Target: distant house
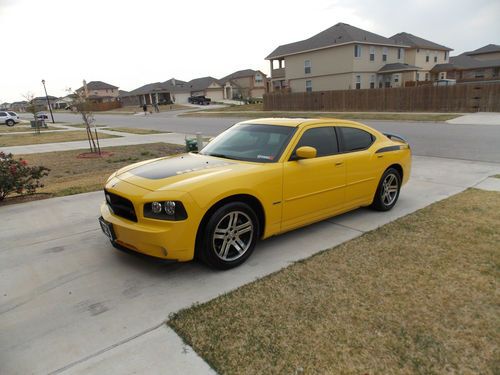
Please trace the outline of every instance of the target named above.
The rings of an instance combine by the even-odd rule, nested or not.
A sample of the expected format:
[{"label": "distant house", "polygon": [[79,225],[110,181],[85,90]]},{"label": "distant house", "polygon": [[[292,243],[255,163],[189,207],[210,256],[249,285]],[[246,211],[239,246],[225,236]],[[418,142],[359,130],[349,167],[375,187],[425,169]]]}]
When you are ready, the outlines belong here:
[{"label": "distant house", "polygon": [[217,79],[210,76],[189,80],[188,87],[192,96],[204,96],[211,99],[213,101],[220,101],[224,99],[224,93],[223,84]]},{"label": "distant house", "polygon": [[150,83],[128,92],[121,93],[119,98],[123,105],[127,106],[136,105],[151,105],[155,103],[168,103],[172,102],[177,103],[187,103],[190,95],[190,90],[187,82],[173,78],[163,82]]},{"label": "distant house", "polygon": [[1,103],[0,106],[0,110],[9,110],[11,107],[11,103],[5,102],[3,103]]},{"label": "distant house", "polygon": [[219,81],[224,88],[224,99],[235,99],[262,98],[267,90],[267,78],[265,74],[258,70],[246,69],[235,72],[220,79]]},{"label": "distant house", "polygon": [[472,51],[463,53],[455,57],[451,57],[449,63],[443,64],[439,64],[432,68],[432,72],[435,76],[441,78],[446,74],[446,78],[461,80],[483,80],[500,79],[500,45],[490,44]]},{"label": "distant house", "polygon": [[18,102],[13,102],[10,107],[10,109],[16,112],[26,112],[29,104],[27,101],[16,101]]},{"label": "distant house", "polygon": [[[404,81],[427,81],[431,80],[431,71],[434,66],[438,64],[444,64],[449,62],[451,48],[433,42],[405,32],[401,32],[390,37],[399,44],[407,46],[404,50],[404,62],[410,66],[417,67],[420,69],[405,73]],[[445,75],[439,78],[446,78]]]},{"label": "distant house", "polygon": [[295,92],[304,92],[332,90],[361,89],[404,86],[407,81],[423,80],[431,78],[429,72],[434,64],[447,61],[450,48],[426,40],[407,33],[400,33],[389,38],[343,23],[339,23],[307,39],[279,46],[266,57],[271,66],[271,78],[270,90],[274,91],[286,89]]},{"label": "distant house", "polygon": [[58,99],[57,97],[48,95],[50,96],[45,97],[45,96],[40,97],[36,97],[32,99],[31,104],[36,107],[36,109],[40,111],[45,110],[49,110],[49,106],[47,100],[48,99],[51,108],[55,110],[55,104]]},{"label": "distant house", "polygon": [[116,101],[118,99],[119,93],[118,87],[101,81],[93,81],[86,83],[84,80],[84,85],[76,90],[78,94],[79,93],[84,93],[85,97],[96,103],[100,103]]}]

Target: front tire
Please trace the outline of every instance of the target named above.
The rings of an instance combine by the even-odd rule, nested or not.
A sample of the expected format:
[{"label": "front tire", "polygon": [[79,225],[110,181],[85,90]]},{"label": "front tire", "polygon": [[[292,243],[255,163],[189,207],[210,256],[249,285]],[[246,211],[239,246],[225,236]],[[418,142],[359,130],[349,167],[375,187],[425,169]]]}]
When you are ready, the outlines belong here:
[{"label": "front tire", "polygon": [[371,207],[379,211],[387,211],[392,209],[396,203],[398,199],[400,191],[401,185],[401,177],[399,172],[394,168],[388,168],[383,174],[376,191],[374,199]]},{"label": "front tire", "polygon": [[14,126],[15,122],[14,120],[10,119],[6,121],[6,125],[10,127]]},{"label": "front tire", "polygon": [[212,215],[203,231],[202,246],[200,250],[200,259],[211,267],[224,270],[236,267],[246,261],[250,256],[254,249],[260,229],[259,222],[257,216],[251,207],[244,203],[240,202],[231,202],[217,209]]}]

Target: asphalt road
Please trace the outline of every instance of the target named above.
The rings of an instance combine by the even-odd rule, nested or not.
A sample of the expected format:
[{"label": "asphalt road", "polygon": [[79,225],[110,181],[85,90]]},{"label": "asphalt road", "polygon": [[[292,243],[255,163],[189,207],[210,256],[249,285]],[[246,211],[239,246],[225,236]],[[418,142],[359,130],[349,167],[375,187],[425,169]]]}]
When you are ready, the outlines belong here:
[{"label": "asphalt road", "polygon": [[[364,120],[363,122],[381,131],[399,134],[405,137],[411,144],[414,155],[439,157],[457,159],[490,162],[500,162],[500,126],[484,125],[466,125],[450,124],[442,122],[386,121]],[[149,115],[95,115],[96,123],[113,127],[130,127],[154,129],[186,134],[194,134],[198,132],[210,136],[215,136],[237,122],[246,119],[242,118],[180,117],[176,116],[183,111],[176,111]],[[79,115],[68,113],[55,113],[56,121],[69,122],[81,122]]]}]

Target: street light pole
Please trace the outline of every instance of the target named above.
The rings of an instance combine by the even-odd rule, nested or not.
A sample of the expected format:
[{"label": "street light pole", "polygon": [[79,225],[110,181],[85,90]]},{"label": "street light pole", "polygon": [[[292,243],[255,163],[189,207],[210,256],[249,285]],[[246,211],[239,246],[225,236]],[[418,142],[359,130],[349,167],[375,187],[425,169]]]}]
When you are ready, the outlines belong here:
[{"label": "street light pole", "polygon": [[51,107],[47,92],[45,84],[45,80],[43,78],[42,81],[41,81],[44,87],[44,89],[46,97],[48,107],[51,115],[52,123],[55,123]]}]

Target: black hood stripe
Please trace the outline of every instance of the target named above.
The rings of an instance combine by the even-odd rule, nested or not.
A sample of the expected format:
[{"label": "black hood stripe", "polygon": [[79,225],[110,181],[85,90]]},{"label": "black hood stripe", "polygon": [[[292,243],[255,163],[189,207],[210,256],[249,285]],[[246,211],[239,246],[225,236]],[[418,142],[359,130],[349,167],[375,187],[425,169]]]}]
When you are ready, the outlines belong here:
[{"label": "black hood stripe", "polygon": [[127,171],[127,172],[140,177],[150,179],[162,179],[182,174],[204,169],[210,169],[232,164],[235,163],[220,160],[220,159],[207,156],[190,154],[184,154],[179,156],[158,160],[137,167]]}]

